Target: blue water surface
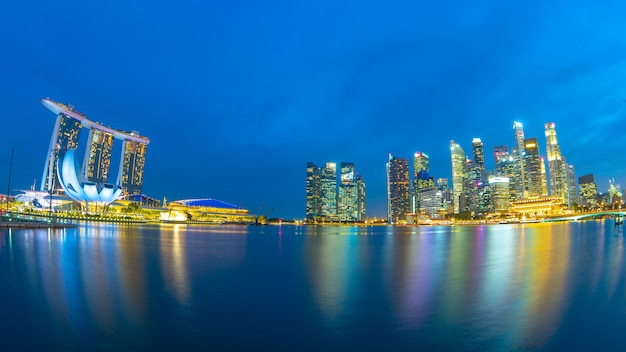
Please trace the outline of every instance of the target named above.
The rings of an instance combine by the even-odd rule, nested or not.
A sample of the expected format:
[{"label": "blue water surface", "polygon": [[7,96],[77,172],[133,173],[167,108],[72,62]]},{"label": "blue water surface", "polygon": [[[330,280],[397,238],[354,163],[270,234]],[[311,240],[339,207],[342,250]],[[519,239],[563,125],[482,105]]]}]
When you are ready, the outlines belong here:
[{"label": "blue water surface", "polygon": [[551,224],[434,227],[298,226],[215,226],[86,224],[70,229],[0,229],[0,350],[89,350],[93,351],[184,350],[432,350],[455,351],[567,350],[626,350],[626,303],[624,230],[609,220]]}]

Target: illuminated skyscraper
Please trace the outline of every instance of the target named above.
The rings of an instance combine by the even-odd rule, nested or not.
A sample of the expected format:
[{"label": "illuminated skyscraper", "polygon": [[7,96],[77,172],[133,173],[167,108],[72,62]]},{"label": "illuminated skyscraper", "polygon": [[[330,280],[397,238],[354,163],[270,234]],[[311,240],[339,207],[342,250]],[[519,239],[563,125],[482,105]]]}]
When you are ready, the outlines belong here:
[{"label": "illuminated skyscraper", "polygon": [[86,177],[89,181],[107,183],[109,182],[109,174],[111,161],[113,142],[113,134],[95,128],[91,128],[89,134],[89,141],[88,150],[85,156],[85,160],[83,163],[83,171]]},{"label": "illuminated skyscraper", "polygon": [[321,184],[322,216],[328,221],[334,221],[338,220],[337,215],[337,174],[336,163],[332,162],[327,162],[325,167],[321,169]]},{"label": "illuminated skyscraper", "polygon": [[56,173],[59,156],[64,154],[68,150],[76,150],[79,145],[79,138],[82,126],[81,122],[69,116],[61,110],[58,114],[52,134],[41,181],[40,191],[48,191],[53,190],[57,191],[61,190],[61,186],[59,182],[57,172]]},{"label": "illuminated skyscraper", "polygon": [[447,211],[452,208],[451,204],[452,200],[452,196],[450,190],[447,178],[438,178],[436,183],[436,187],[440,190],[442,191],[442,200],[443,204],[442,205],[443,209]]},{"label": "illuminated skyscraper", "polygon": [[515,142],[515,146],[513,150],[513,157],[515,161],[516,166],[515,171],[515,178],[516,194],[518,198],[526,197],[526,189],[527,185],[526,176],[527,174],[525,168],[525,153],[524,144],[525,138],[524,134],[523,125],[519,122],[515,121],[513,126],[514,132]]},{"label": "illuminated skyscraper", "polygon": [[410,212],[410,182],[409,163],[407,158],[396,158],[391,154],[389,154],[389,160],[386,165],[387,173],[387,185],[388,217],[388,222],[394,224],[406,220],[406,214]]},{"label": "illuminated skyscraper", "polygon": [[122,148],[123,150],[123,163],[120,171],[122,190],[123,188],[122,194],[139,194],[142,192],[143,176],[147,146],[147,144],[133,141],[131,140],[124,140]]},{"label": "illuminated skyscraper", "polygon": [[565,163],[565,158],[564,160],[567,170],[567,184],[568,184],[566,196],[566,203],[570,209],[574,204],[578,204],[578,197],[576,181],[575,172],[574,166],[569,164]]},{"label": "illuminated skyscraper", "polygon": [[341,162],[340,167],[340,180],[339,187],[338,210],[339,221],[358,221],[358,190],[354,163],[348,162]]},{"label": "illuminated skyscraper", "polygon": [[360,175],[357,174],[357,179],[356,179],[358,203],[357,208],[357,221],[364,221],[366,218],[366,184]]},{"label": "illuminated skyscraper", "polygon": [[466,187],[465,183],[468,177],[466,155],[463,149],[452,139],[450,143],[451,160],[452,168],[452,199],[454,212],[455,214],[465,210],[465,207],[467,203],[467,195],[465,191]]},{"label": "illuminated skyscraper", "polygon": [[499,161],[506,157],[510,156],[508,146],[504,145],[500,146],[495,146],[493,149],[495,170],[496,174],[502,170],[498,170],[498,167]]},{"label": "illuminated skyscraper", "polygon": [[311,162],[307,162],[306,190],[306,213],[305,217],[307,221],[320,221],[322,216],[321,182],[321,169]]},{"label": "illuminated skyscraper", "polygon": [[595,208],[597,201],[598,196],[597,187],[594,178],[593,174],[588,174],[582,176],[578,178],[580,198],[580,202],[583,207],[587,209]]},{"label": "illuminated skyscraper", "polygon": [[429,157],[426,153],[420,152],[416,152],[414,155],[414,176],[418,175],[421,172],[425,172],[429,173],[430,171],[429,164],[430,166]]},{"label": "illuminated skyscraper", "polygon": [[546,172],[545,161],[543,157],[540,157],[541,177],[542,184],[541,189],[541,195],[543,196],[547,196],[548,194],[548,185]]},{"label": "illuminated skyscraper", "polygon": [[545,130],[547,159],[550,183],[550,195],[560,197],[565,203],[567,200],[567,194],[569,193],[567,179],[567,166],[561,155],[560,147],[557,140],[556,132],[554,123],[546,123],[544,126]]},{"label": "illuminated skyscraper", "polygon": [[508,211],[511,200],[510,198],[509,181],[508,177],[504,177],[490,176],[488,181],[491,187],[491,198],[493,205],[493,210],[497,212],[504,212]]},{"label": "illuminated skyscraper", "polygon": [[494,148],[495,170],[495,176],[500,177],[504,177],[508,178],[510,201],[513,201],[518,198],[517,194],[518,188],[515,182],[519,182],[516,178],[516,174],[517,164],[512,155],[508,154],[508,147],[504,146],[498,146]]},{"label": "illuminated skyscraper", "polygon": [[420,152],[416,152],[414,155],[414,164],[413,183],[412,204],[411,211],[416,213],[419,212],[420,206],[420,190],[425,188],[434,187],[434,178],[430,176],[429,161],[429,157],[426,153]]},{"label": "illuminated skyscraper", "polygon": [[472,144],[472,148],[474,161],[478,167],[482,170],[486,169],[485,168],[485,160],[484,155],[483,144],[480,138],[473,138]]},{"label": "illuminated skyscraper", "polygon": [[536,138],[528,138],[524,140],[524,149],[525,151],[524,160],[526,175],[525,174],[526,185],[525,187],[527,196],[532,197],[542,196],[542,184],[543,186],[541,167],[541,158],[539,154],[538,143]]}]

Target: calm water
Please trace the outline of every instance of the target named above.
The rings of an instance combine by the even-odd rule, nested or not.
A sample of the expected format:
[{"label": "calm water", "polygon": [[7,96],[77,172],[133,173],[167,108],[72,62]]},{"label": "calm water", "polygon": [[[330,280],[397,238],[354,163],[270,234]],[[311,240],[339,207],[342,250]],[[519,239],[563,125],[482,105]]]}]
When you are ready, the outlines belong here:
[{"label": "calm water", "polygon": [[87,225],[74,229],[48,230],[0,230],[0,342],[3,350],[22,349],[73,350],[337,350],[539,350],[626,350],[626,302],[624,229],[607,220],[561,224],[503,225],[472,227],[259,227],[229,226],[215,227]]}]

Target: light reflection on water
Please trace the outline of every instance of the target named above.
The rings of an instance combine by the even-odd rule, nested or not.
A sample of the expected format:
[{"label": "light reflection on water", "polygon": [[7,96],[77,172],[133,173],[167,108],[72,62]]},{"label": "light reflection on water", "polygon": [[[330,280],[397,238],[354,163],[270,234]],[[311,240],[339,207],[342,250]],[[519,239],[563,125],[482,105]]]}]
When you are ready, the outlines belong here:
[{"label": "light reflection on water", "polygon": [[[587,336],[611,344],[607,348],[626,347],[626,342],[614,337],[626,322],[623,229],[607,221],[577,223],[454,227],[366,227],[236,226],[188,227],[180,225],[149,226],[87,225],[72,229],[28,230],[1,230],[0,235],[0,307],[7,317],[0,326],[16,347],[75,349],[169,349],[179,346],[194,347],[314,349],[345,346],[365,348],[488,350],[579,348]],[[23,339],[35,329],[38,339]]]}]

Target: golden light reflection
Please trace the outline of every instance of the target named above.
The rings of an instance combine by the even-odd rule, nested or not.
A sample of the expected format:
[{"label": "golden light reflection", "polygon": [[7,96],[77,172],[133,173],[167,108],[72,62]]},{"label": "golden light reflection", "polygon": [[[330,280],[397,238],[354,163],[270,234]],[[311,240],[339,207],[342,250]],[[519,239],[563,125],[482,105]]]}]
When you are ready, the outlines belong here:
[{"label": "golden light reflection", "polygon": [[570,235],[566,224],[540,224],[536,225],[524,225],[526,234],[523,239],[523,248],[527,249],[525,260],[517,263],[524,266],[518,271],[524,284],[521,288],[522,292],[522,317],[519,321],[519,331],[524,340],[534,341],[539,343],[551,336],[558,327],[564,313],[563,296],[566,285],[568,267],[570,258]]},{"label": "golden light reflection", "polygon": [[167,290],[182,304],[188,304],[191,298],[190,289],[190,283],[187,270],[186,249],[186,236],[181,233],[181,225],[178,224],[173,226],[173,232],[161,232],[160,242],[161,264],[161,269]]}]

